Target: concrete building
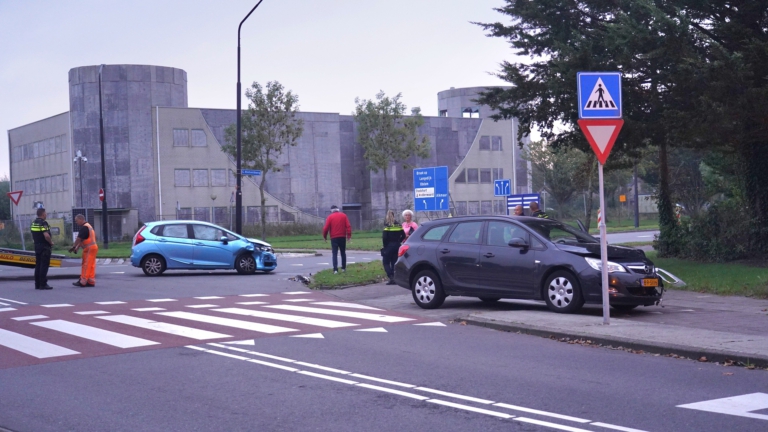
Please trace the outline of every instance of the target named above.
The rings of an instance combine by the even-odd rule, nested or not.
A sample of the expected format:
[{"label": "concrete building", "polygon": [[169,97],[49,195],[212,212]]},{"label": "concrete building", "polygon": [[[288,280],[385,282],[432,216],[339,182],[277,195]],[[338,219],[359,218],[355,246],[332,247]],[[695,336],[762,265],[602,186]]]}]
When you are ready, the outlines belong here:
[{"label": "concrete building", "polygon": [[[228,227],[233,221],[235,162],[221,150],[226,128],[235,122],[236,110],[188,108],[186,71],[168,67],[137,65],[106,65],[101,69],[105,156],[110,239],[115,240],[133,235],[139,223],[161,219],[191,218],[210,221]],[[353,117],[336,113],[299,113],[305,129],[296,146],[289,148],[279,157],[280,172],[270,172],[266,180],[268,223],[321,223],[332,205],[340,205],[357,228],[377,226],[384,214],[384,174],[368,172]],[[33,218],[35,203],[42,203],[52,214],[70,217],[73,208],[90,208],[100,212],[101,164],[98,91],[99,65],[74,68],[69,72],[70,111],[8,131],[12,189],[25,191],[15,213],[27,224]],[[438,94],[439,117],[427,117],[419,132],[429,137],[431,152],[429,158],[408,160],[411,167],[448,166],[450,175],[451,209],[456,215],[506,213],[505,200],[493,196],[493,179],[512,178],[513,192],[530,193],[530,165],[520,156],[516,120],[492,121],[490,109],[472,101],[483,88],[449,89]],[[397,210],[413,207],[412,170],[393,164],[387,173],[391,206]],[[256,178],[243,177],[244,224],[258,224],[260,197]],[[73,161],[79,150],[88,162]]]}]

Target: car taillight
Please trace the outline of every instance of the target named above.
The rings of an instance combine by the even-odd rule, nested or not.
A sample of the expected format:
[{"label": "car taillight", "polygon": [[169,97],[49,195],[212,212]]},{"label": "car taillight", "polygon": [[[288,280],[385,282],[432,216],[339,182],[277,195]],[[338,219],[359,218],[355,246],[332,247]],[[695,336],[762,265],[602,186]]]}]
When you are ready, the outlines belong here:
[{"label": "car taillight", "polygon": [[398,257],[400,257],[404,255],[409,249],[409,245],[405,244],[401,246],[400,247],[398,251]]},{"label": "car taillight", "polygon": [[145,239],[141,234],[141,233],[146,227],[147,226],[142,226],[135,236],[133,246],[135,246],[144,241]]}]

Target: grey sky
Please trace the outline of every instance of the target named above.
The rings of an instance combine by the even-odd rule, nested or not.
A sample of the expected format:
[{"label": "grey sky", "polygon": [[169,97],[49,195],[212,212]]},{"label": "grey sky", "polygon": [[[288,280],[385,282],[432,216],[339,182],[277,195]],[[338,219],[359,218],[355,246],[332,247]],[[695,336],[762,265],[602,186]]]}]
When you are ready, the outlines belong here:
[{"label": "grey sky", "polygon": [[[491,9],[504,3],[499,0],[265,0],[244,25],[242,35],[242,80],[244,88],[254,82],[279,81],[299,95],[301,111],[352,113],[355,97],[372,98],[380,89],[391,95],[401,92],[408,107],[420,106],[424,115],[437,115],[437,92],[454,87],[505,84],[490,74],[498,70],[500,61],[511,58],[511,51],[505,41],[489,37],[470,21],[499,21],[505,18]],[[7,130],[68,111],[68,69],[79,66],[101,64],[145,64],[178,67],[187,71],[190,107],[233,108],[235,104],[237,24],[257,1],[147,0],[118,1],[94,0],[40,1],[0,0],[0,131],[0,177],[9,173]]]}]

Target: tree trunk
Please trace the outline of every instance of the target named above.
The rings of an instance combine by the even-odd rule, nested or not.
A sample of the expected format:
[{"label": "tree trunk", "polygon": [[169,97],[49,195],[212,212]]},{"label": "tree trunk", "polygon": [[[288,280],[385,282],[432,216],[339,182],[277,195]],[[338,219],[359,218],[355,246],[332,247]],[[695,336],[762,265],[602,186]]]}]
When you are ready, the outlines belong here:
[{"label": "tree trunk", "polygon": [[660,179],[659,183],[658,206],[660,231],[658,245],[659,256],[664,257],[677,256],[681,251],[679,240],[679,231],[673,208],[672,199],[669,186],[668,169],[668,159],[667,142],[662,139],[659,149],[659,169]]},{"label": "tree trunk", "polygon": [[266,241],[266,206],[265,208],[266,199],[264,191],[266,176],[266,169],[262,173],[262,178],[259,186],[260,196],[260,204],[261,236],[261,240]]}]

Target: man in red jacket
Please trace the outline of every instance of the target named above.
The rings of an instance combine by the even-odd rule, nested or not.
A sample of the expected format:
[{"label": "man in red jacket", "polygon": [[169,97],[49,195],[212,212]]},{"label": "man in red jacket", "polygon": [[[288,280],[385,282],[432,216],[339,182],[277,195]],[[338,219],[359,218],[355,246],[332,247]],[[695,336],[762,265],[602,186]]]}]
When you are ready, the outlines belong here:
[{"label": "man in red jacket", "polygon": [[332,259],[334,274],[338,274],[337,257],[337,251],[341,251],[341,271],[346,272],[346,241],[351,240],[352,231],[350,223],[346,215],[340,211],[336,205],[331,205],[331,213],[327,218],[323,230],[323,238],[327,243],[327,237],[330,231],[332,251]]}]

